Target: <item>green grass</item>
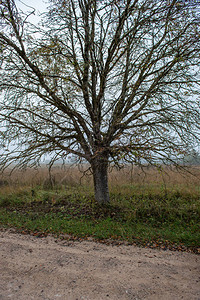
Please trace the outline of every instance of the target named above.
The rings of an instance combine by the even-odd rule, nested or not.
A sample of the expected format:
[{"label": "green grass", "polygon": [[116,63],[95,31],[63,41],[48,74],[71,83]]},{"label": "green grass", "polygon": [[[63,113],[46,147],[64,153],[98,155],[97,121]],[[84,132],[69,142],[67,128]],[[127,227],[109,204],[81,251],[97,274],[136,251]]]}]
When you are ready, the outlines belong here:
[{"label": "green grass", "polygon": [[49,233],[58,235],[63,234],[68,234],[74,237],[83,238],[92,237],[98,240],[109,240],[125,241],[145,246],[166,247],[172,249],[191,249],[197,252],[200,242],[200,199],[198,193],[190,194],[178,191],[163,191],[162,189],[158,192],[138,190],[135,186],[128,185],[111,189],[111,203],[107,208],[99,207],[94,201],[93,191],[85,187],[69,187],[65,190],[61,188],[56,190],[45,191],[40,188],[36,188],[33,193],[30,188],[20,189],[8,193],[0,194],[0,227],[13,227],[21,231],[45,235]]}]

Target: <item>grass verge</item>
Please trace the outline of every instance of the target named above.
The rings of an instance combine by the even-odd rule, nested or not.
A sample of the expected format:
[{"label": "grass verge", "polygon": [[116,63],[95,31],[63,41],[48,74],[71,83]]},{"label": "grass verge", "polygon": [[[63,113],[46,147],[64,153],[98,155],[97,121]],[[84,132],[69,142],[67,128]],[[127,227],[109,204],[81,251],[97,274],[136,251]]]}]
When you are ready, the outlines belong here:
[{"label": "grass verge", "polygon": [[176,192],[166,192],[152,193],[154,192],[136,193],[137,187],[129,186],[125,185],[118,189],[111,190],[111,204],[106,207],[100,207],[95,204],[92,191],[84,187],[68,187],[67,190],[59,189],[46,191],[36,187],[34,191],[29,188],[24,188],[0,195],[0,227],[5,228],[11,227],[16,229],[21,232],[34,234],[40,236],[45,236],[48,234],[54,234],[67,239],[85,239],[92,238],[103,242],[116,244],[127,243],[159,248],[186,251],[199,252],[200,242],[200,200],[198,194],[191,194]]}]

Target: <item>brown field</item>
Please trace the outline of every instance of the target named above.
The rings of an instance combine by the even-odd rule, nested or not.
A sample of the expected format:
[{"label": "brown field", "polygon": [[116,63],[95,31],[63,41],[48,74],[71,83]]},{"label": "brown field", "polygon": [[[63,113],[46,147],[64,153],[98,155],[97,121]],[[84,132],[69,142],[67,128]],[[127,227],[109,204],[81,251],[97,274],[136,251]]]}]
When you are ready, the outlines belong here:
[{"label": "brown field", "polygon": [[[130,186],[134,186],[136,191],[143,192],[177,191],[191,193],[199,193],[200,171],[200,166],[191,167],[187,170],[178,170],[174,168],[164,166],[161,171],[154,167],[146,167],[142,169],[138,167],[127,166],[120,170],[112,167],[109,171],[109,180],[110,190],[116,190],[116,188],[123,187],[123,190],[128,190]],[[37,169],[14,170],[12,173],[11,170],[7,170],[0,174],[0,191],[5,193],[12,190],[13,188],[32,187],[40,186],[44,188],[48,188],[52,187],[55,188],[62,187],[87,185],[91,190],[93,187],[93,182],[91,172],[87,165],[72,166],[68,165],[63,166],[61,165],[56,165],[52,167],[51,172],[49,172],[48,168],[44,166]]]}]

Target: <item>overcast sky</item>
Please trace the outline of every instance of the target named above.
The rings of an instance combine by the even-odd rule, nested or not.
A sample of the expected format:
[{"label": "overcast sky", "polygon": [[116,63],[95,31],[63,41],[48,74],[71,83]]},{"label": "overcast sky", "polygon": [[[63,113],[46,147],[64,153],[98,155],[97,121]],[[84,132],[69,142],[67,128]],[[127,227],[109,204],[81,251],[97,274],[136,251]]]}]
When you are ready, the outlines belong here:
[{"label": "overcast sky", "polygon": [[15,2],[18,8],[25,12],[28,11],[30,11],[31,13],[32,9],[30,8],[34,8],[35,10],[35,15],[30,16],[29,21],[33,23],[37,23],[40,19],[39,15],[46,10],[47,5],[48,6],[47,2],[49,1],[45,0],[16,0]]}]

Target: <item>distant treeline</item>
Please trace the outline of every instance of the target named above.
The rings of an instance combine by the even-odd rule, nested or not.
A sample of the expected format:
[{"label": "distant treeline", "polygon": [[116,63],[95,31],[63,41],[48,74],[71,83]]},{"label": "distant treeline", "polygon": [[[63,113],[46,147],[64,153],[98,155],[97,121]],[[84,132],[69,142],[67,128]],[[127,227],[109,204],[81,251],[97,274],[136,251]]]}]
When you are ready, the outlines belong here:
[{"label": "distant treeline", "polygon": [[186,165],[200,165],[200,153],[199,153],[195,151],[194,150],[191,154],[184,157],[181,162],[182,163]]}]

